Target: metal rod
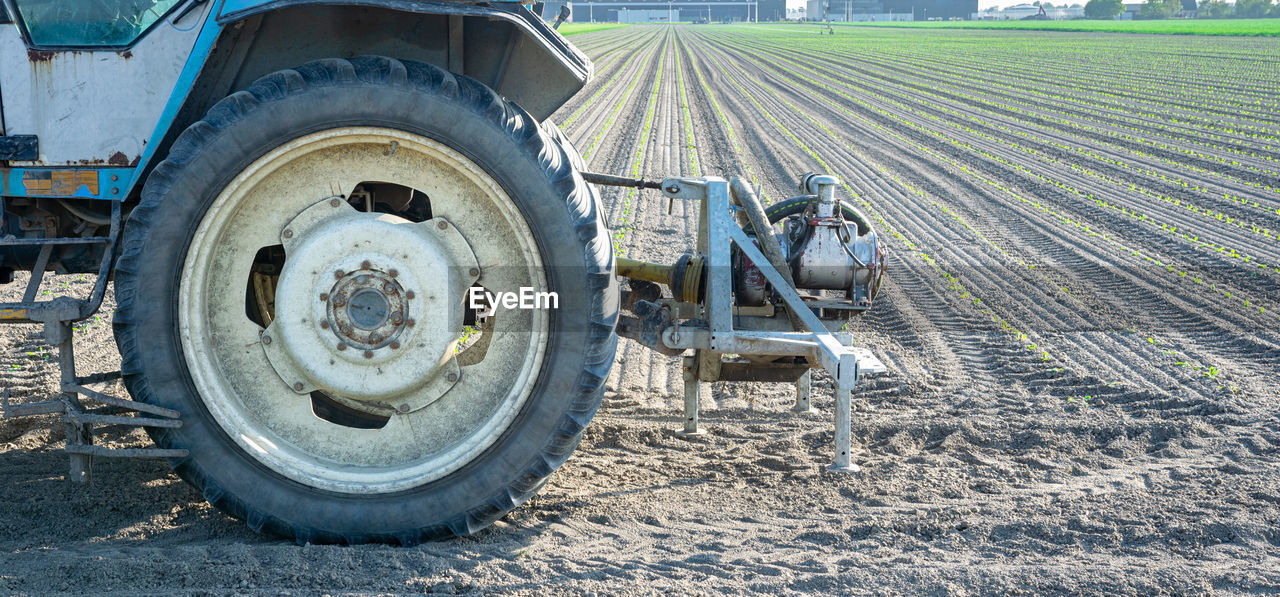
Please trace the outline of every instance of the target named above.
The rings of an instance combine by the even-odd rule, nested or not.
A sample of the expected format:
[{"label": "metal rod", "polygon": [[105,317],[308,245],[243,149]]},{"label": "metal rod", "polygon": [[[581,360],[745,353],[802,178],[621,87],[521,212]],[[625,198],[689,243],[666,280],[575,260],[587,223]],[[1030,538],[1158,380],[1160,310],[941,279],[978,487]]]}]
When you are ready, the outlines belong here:
[{"label": "metal rod", "polygon": [[661,189],[660,182],[643,180],[583,171],[580,173],[584,181],[593,184],[605,186],[630,187],[641,189],[647,188],[652,189]]},{"label": "metal rod", "polygon": [[698,435],[704,433],[698,426],[699,421],[698,417],[700,404],[701,385],[698,380],[697,369],[698,359],[696,355],[683,357],[684,401],[684,412],[685,418],[683,430],[677,433],[681,435]]}]

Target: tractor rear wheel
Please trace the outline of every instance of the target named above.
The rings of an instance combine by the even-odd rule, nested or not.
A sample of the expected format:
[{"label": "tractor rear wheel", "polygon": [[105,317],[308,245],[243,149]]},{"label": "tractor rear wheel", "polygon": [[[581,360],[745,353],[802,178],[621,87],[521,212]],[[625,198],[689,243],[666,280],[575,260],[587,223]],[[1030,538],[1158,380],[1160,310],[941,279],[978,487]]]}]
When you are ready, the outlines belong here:
[{"label": "tractor rear wheel", "polygon": [[[477,82],[428,65],[378,57],[320,61],[270,75],[222,101],[182,134],[146,183],[141,203],[128,222],[115,280],[119,307],[114,321],[128,386],[135,399],[183,412],[183,427],[154,434],[161,447],[188,449],[190,456],[171,464],[213,504],[259,530],[289,536],[301,543],[414,542],[476,532],[529,498],[572,451],[597,407],[616,344],[617,292],[609,237],[600,220],[598,197],[575,171],[576,153],[559,134]],[[514,304],[491,298],[478,309],[470,301],[472,290],[531,299]]]}]

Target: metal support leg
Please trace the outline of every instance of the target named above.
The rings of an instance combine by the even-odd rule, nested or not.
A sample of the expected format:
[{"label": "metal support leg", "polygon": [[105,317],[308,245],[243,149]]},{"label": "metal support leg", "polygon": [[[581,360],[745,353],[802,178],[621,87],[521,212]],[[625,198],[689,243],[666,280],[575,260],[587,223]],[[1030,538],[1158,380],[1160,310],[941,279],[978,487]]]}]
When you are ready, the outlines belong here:
[{"label": "metal support leg", "polygon": [[697,435],[705,433],[698,426],[698,414],[700,403],[701,384],[698,379],[698,360],[696,355],[683,357],[684,401],[684,412],[685,418],[683,430],[677,433],[681,435]]},{"label": "metal support leg", "polygon": [[811,384],[812,370],[808,370],[795,382],[796,394],[796,402],[793,411],[802,413],[811,411],[810,397],[811,393]]},{"label": "metal support leg", "polygon": [[65,411],[63,418],[67,448],[70,458],[69,480],[80,483],[89,482],[94,456],[84,453],[93,442],[91,426],[88,422],[77,421],[77,415],[85,410],[76,392],[64,389],[77,386],[78,381],[76,375],[71,327],[68,321],[60,321],[45,324],[45,335],[48,342],[58,347],[61,378],[61,386],[64,390],[61,395]]},{"label": "metal support leg", "polygon": [[851,462],[851,399],[853,388],[839,385],[836,391],[835,424],[835,451],[834,460],[828,470],[839,472],[858,472],[861,468]]}]

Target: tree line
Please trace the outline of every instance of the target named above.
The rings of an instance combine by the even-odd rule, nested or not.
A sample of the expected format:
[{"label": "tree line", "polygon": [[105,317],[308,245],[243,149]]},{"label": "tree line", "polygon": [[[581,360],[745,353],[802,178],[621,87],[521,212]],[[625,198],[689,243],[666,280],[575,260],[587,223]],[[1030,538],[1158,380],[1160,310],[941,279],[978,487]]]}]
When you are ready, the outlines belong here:
[{"label": "tree line", "polygon": [[[1237,0],[1234,5],[1222,0],[1200,0],[1196,14],[1197,18],[1280,18],[1280,5],[1270,0]],[[1173,17],[1183,10],[1182,0],[1146,0],[1138,14],[1139,19],[1164,19]],[[1084,7],[1085,17],[1093,19],[1114,19],[1125,11],[1124,0],[1089,0]]]}]

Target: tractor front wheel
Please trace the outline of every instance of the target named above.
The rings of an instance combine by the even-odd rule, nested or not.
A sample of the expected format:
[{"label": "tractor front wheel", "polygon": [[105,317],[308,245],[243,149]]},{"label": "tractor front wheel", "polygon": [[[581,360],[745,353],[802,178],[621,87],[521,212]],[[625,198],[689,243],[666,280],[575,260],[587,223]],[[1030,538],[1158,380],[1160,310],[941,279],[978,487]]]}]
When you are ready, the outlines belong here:
[{"label": "tractor front wheel", "polygon": [[222,101],[182,135],[148,180],[142,202],[129,219],[115,281],[119,308],[114,321],[128,386],[135,399],[183,412],[183,427],[154,434],[160,447],[188,449],[190,457],[173,463],[179,475],[199,488],[212,504],[260,529],[307,542],[413,542],[476,532],[530,497],[568,456],[597,407],[616,344],[617,297],[609,238],[600,220],[595,192],[575,171],[576,154],[557,132],[471,79],[424,64],[366,57],[320,61],[273,74]]}]

